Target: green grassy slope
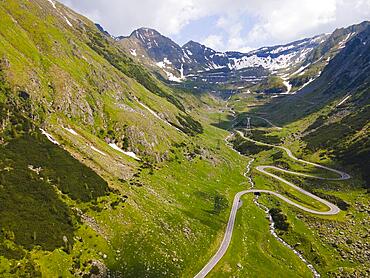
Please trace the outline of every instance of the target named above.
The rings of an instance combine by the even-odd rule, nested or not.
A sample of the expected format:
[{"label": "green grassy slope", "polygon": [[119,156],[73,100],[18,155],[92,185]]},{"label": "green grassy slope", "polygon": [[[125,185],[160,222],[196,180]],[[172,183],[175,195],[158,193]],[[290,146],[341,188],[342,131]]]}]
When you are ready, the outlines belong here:
[{"label": "green grassy slope", "polygon": [[[58,3],[52,4],[47,0],[24,1],[7,0],[0,3],[0,34],[2,126],[0,164],[1,230],[0,241],[0,274],[6,277],[71,277],[107,273],[119,277],[191,276],[208,260],[221,240],[234,194],[243,188],[244,179],[242,175],[246,160],[223,144],[226,132],[210,125],[219,114],[217,101],[202,94],[201,101],[190,95],[166,87],[128,57],[89,21]],[[115,143],[124,150],[135,152],[142,160],[137,161],[111,148],[107,143]],[[61,145],[52,145],[40,131],[40,126],[52,135]],[[215,110],[208,112],[203,110],[206,105]]]},{"label": "green grassy slope", "polygon": [[[155,230],[157,236],[161,235],[162,224],[155,220],[168,214],[169,208],[152,197],[145,196],[145,192],[152,190],[155,181],[148,181],[146,185],[139,177],[141,172],[148,172],[150,177],[172,159],[170,149],[182,143],[186,145],[194,141],[194,136],[203,133],[203,126],[186,111],[187,107],[200,105],[195,98],[182,96],[160,83],[143,68],[136,64],[114,45],[111,39],[101,34],[94,24],[58,3],[54,6],[48,1],[9,1],[0,2],[0,38],[1,76],[0,89],[2,134],[0,148],[2,216],[1,221],[1,249],[0,272],[6,276],[72,276],[106,271],[132,273],[147,271],[145,265],[153,263],[153,273],[169,266],[170,260],[161,266],[156,259],[166,260],[167,256],[163,251],[157,254],[142,252],[142,266],[135,258],[135,249],[146,249],[159,248],[162,239],[155,237],[145,243],[135,241],[139,236],[138,227],[145,234]],[[110,147],[106,143],[115,143],[126,151],[133,151],[142,159],[140,163]],[[212,168],[212,159],[219,159],[224,153],[216,155],[214,147],[207,151],[203,164]],[[221,226],[211,229],[204,225],[205,234],[197,235],[198,242],[202,242],[210,233],[218,233]],[[40,132],[39,127],[47,130],[61,145],[57,146],[48,141]],[[210,190],[216,183],[214,179],[206,182],[204,178],[193,183],[204,184],[205,190]],[[171,240],[181,240],[181,234],[173,236],[164,234],[160,237],[171,245]],[[196,150],[202,150],[210,143],[204,138],[200,140]],[[193,155],[195,150],[180,149],[178,156]],[[184,221],[186,214],[180,211],[177,216]],[[162,199],[166,198],[166,188],[161,188]],[[122,251],[120,258],[115,258],[115,250]],[[122,214],[126,214],[130,217],[122,223]],[[188,209],[188,201],[182,200],[183,206]],[[205,218],[213,217],[213,213],[206,213]],[[172,269],[172,273],[178,273],[180,269]],[[197,167],[190,163],[189,170]],[[185,174],[179,170],[181,178]],[[224,134],[217,133],[218,138]]]},{"label": "green grassy slope", "polygon": [[[136,126],[135,134],[152,130],[153,134],[161,135],[156,130],[164,129],[162,133],[172,133],[171,137],[176,137],[176,132],[168,126],[163,127],[161,123],[136,101],[148,99],[147,106],[159,113],[164,120],[178,127],[188,134],[195,134],[200,131],[199,127],[193,128],[195,121],[185,113],[184,101],[175,96],[171,90],[162,85],[143,68],[135,63],[113,44],[112,40],[102,34],[91,22],[59,4],[54,8],[48,1],[6,1],[1,4],[1,32],[0,55],[2,59],[2,67],[8,81],[16,93],[24,92],[31,100],[34,114],[38,122],[53,123],[57,117],[60,124],[73,122],[84,125],[92,134],[103,136],[110,130],[118,144],[130,132],[121,127],[129,125],[133,130]],[[158,139],[152,137],[145,140],[129,140],[129,146],[134,149],[147,148],[147,152],[160,153],[155,147],[150,150],[148,146]],[[124,112],[126,117],[114,117],[117,110]],[[164,135],[159,141],[166,142]],[[161,98],[155,98],[156,94]]]},{"label": "green grassy slope", "polygon": [[272,100],[268,105],[255,108],[253,112],[265,115],[276,123],[282,125],[299,127],[297,134],[302,140],[307,153],[316,153],[321,152],[323,156],[330,156],[356,172],[362,174],[364,181],[368,184],[369,176],[366,166],[369,162],[369,138],[368,134],[369,124],[369,86],[370,82],[369,75],[369,65],[370,53],[368,47],[370,27],[367,23],[363,31],[351,38],[346,45],[329,63],[323,71],[320,77],[296,95],[285,98]]},{"label": "green grassy slope", "polygon": [[[107,35],[100,32],[93,23],[59,3],[52,4],[45,0],[4,0],[0,4],[0,277],[88,277],[94,274],[105,275],[109,273],[111,277],[190,277],[197,273],[215,252],[221,242],[235,193],[245,189],[248,184],[243,175],[248,158],[241,156],[224,144],[224,140],[229,133],[219,127],[230,127],[230,115],[225,103],[205,94],[197,96],[167,87],[129,57]],[[266,275],[266,266],[282,276],[287,273],[294,276],[296,268],[307,276],[307,270],[294,254],[274,241],[268,233],[267,221],[251,202],[248,196],[237,220],[238,226],[232,248],[212,275]],[[340,241],[340,248],[324,246],[332,243],[333,237],[325,241],[317,234],[306,233],[315,227],[325,230],[321,221],[304,215],[304,220],[297,220],[295,211],[270,199],[265,199],[266,206],[281,208],[291,228],[284,236],[293,246],[298,237],[302,244],[301,250],[322,272],[338,274],[339,268],[344,266],[351,271],[360,265],[360,261],[350,262],[341,255],[342,261],[333,263],[328,259],[332,253],[338,255],[349,243]],[[303,141],[289,140],[302,127],[307,128],[304,147],[312,146],[313,156],[310,152],[298,154],[320,160],[315,148],[322,147],[321,138],[307,131],[321,127],[319,113],[292,124],[280,132],[260,131],[255,133],[256,139],[291,145],[296,154]],[[364,202],[363,191],[352,192],[355,181],[339,189],[331,183],[329,193],[315,186],[314,190],[338,202],[343,201],[350,205],[349,213],[356,216],[355,225],[367,219],[361,210],[366,211],[368,204]],[[295,170],[313,171],[290,162],[286,157],[271,150],[258,149],[237,140],[240,149],[258,156],[257,163],[275,162]],[[253,172],[256,183],[264,188],[276,189],[309,206],[318,205]],[[234,103],[242,111],[244,101],[251,105],[264,103],[266,98],[247,93]],[[342,213],[335,221],[335,232],[352,216]],[[140,161],[110,147],[108,143],[114,143],[124,151],[136,153]],[[51,134],[60,145],[53,144],[42,134],[40,127]],[[349,239],[362,241],[362,230]],[[351,101],[362,101],[364,93],[352,97]],[[322,265],[315,260],[318,255],[322,258]],[[355,207],[360,200],[365,207]],[[234,267],[241,261],[242,269]],[[248,241],[243,241],[246,231]],[[323,162],[330,163],[329,157]]]},{"label": "green grassy slope", "polygon": [[[325,181],[294,176],[277,171],[273,173],[339,206],[342,211],[337,216],[323,217],[311,215],[293,207],[272,196],[262,194],[258,201],[271,209],[281,210],[281,217],[287,225],[277,229],[278,235],[297,250],[312,264],[322,277],[366,276],[369,266],[362,248],[366,248],[368,239],[366,232],[369,227],[368,222],[369,197],[367,191],[362,187],[363,181],[359,173],[352,171],[352,178],[346,181]],[[225,256],[211,273],[211,277],[221,277],[235,275],[257,277],[271,275],[275,277],[298,276],[311,275],[308,269],[296,262],[291,265],[297,257],[291,257],[291,253],[285,248],[280,250],[278,246],[273,249],[274,253],[268,251],[276,242],[269,239],[268,222],[264,217],[264,213],[253,204],[253,196],[245,196],[243,200],[243,206],[239,209],[234,234],[231,245]],[[234,137],[234,145],[238,150],[255,159],[252,165],[251,176],[255,184],[255,188],[273,190],[307,207],[326,210],[321,204],[270,178],[260,174],[254,167],[258,165],[272,165],[298,172],[303,172],[326,177],[334,177],[322,170],[292,161],[288,156],[278,150],[269,148],[261,149],[239,137]],[[304,130],[313,120],[298,121],[288,125],[283,130],[278,130],[269,126],[264,122],[250,114],[253,129],[251,137],[261,141],[282,145],[292,150],[295,156],[335,168],[342,167],[325,154],[306,152],[304,148],[305,144],[297,135],[298,130]],[[240,124],[238,128],[244,127],[242,117],[235,122]],[[278,265],[269,265],[274,261],[281,261]],[[261,261],[266,267],[260,266]],[[293,268],[298,270],[290,273]]]},{"label": "green grassy slope", "polygon": [[[1,229],[0,240],[0,254],[1,258],[0,271],[5,276],[9,275],[30,277],[40,275],[39,271],[34,261],[30,260],[29,252],[36,248],[49,251],[60,248],[68,252],[76,231],[81,222],[80,217],[60,197],[60,193],[78,203],[87,203],[96,201],[98,197],[107,196],[110,191],[107,182],[90,169],[75,159],[67,152],[50,142],[27,117],[30,108],[27,102],[17,104],[17,99],[11,96],[10,89],[2,82],[0,88],[2,98],[0,102],[0,118],[2,122],[0,133],[0,200],[0,225]],[[17,261],[21,262],[16,266]]]}]

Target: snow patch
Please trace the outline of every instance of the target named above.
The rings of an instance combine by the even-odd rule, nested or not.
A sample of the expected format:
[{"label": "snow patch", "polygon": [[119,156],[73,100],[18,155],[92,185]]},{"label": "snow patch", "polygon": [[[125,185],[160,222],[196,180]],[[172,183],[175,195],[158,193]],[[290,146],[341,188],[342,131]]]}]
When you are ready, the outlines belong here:
[{"label": "snow patch", "polygon": [[[290,45],[286,46],[282,46],[275,49],[269,52],[269,53],[273,54],[277,54],[281,52],[289,50],[295,48],[295,46],[293,45]],[[306,42],[301,43],[303,44]]]},{"label": "snow patch", "polygon": [[173,63],[167,59],[169,58],[164,58],[163,62],[168,65],[171,65]]},{"label": "snow patch", "polygon": [[90,148],[95,151],[104,156],[106,156],[106,153],[103,152],[91,145]]},{"label": "snow patch", "polygon": [[130,49],[130,53],[131,55],[136,57],[137,56],[136,49]]},{"label": "snow patch", "polygon": [[56,9],[56,5],[55,4],[52,0],[48,0],[49,4],[50,2],[51,4],[52,5],[54,9]]},{"label": "snow patch", "polygon": [[296,63],[302,61],[306,56],[308,54],[303,52],[297,59],[297,53],[283,54],[273,59],[270,55],[266,57],[261,57],[255,54],[250,56],[245,56],[239,59],[233,58],[229,59],[234,62],[228,65],[231,67],[229,68],[238,70],[244,68],[253,67],[257,67],[261,66],[266,69],[272,70],[276,70],[283,69],[289,67],[292,63]]},{"label": "snow patch", "polygon": [[73,26],[66,16],[63,16],[67,23],[70,27],[74,27]]},{"label": "snow patch", "polygon": [[149,112],[158,119],[161,120],[163,119],[159,117],[157,113],[141,102],[137,100],[137,102]]},{"label": "snow patch", "polygon": [[211,67],[209,68],[207,68],[206,71],[209,71],[211,69],[221,69],[226,67],[224,66],[222,66],[217,64],[212,61],[209,66]]},{"label": "snow patch", "polygon": [[124,151],[120,148],[114,143],[110,143],[109,146],[118,151],[122,153],[135,159],[136,160],[140,161],[141,159],[133,152],[126,152]]},{"label": "snow patch", "polygon": [[227,55],[226,54],[221,52],[218,52],[213,55],[214,56],[223,57],[227,57]]},{"label": "snow patch", "polygon": [[172,63],[171,61],[170,61],[166,58],[164,58],[163,61],[157,62],[156,65],[161,68],[163,69],[173,64]]},{"label": "snow patch", "polygon": [[340,41],[338,45],[339,45],[339,49],[341,49],[345,47],[347,42],[350,38],[351,36],[355,34],[355,32],[351,33],[350,33],[341,41]]},{"label": "snow patch", "polygon": [[[183,50],[184,57],[189,61],[191,60],[191,59],[185,51]],[[194,55],[190,52],[192,51],[186,50],[189,54],[190,53],[192,54],[190,56]]]},{"label": "snow patch", "polygon": [[285,93],[288,94],[291,92],[292,86],[290,82],[286,80],[283,81],[284,86],[286,86],[287,90]]},{"label": "snow patch", "polygon": [[63,127],[65,130],[72,134],[76,136],[79,135],[76,131],[70,128]]},{"label": "snow patch", "polygon": [[122,152],[125,154],[135,159],[136,160],[140,161],[141,159],[133,152]]},{"label": "snow patch", "polygon": [[61,144],[57,142],[52,136],[53,135],[51,135],[44,130],[40,128],[40,130],[42,133],[42,134],[46,136],[49,141],[56,145],[60,145]]},{"label": "snow patch", "polygon": [[161,68],[164,69],[162,68],[166,68],[166,67],[165,63],[161,61],[162,62],[157,62],[156,65]]},{"label": "snow patch", "polygon": [[316,79],[314,78],[310,78],[310,80],[301,86],[298,91],[303,89],[305,87],[311,83]]},{"label": "snow patch", "polygon": [[165,70],[163,71],[166,73],[168,80],[175,82],[180,83],[183,81],[181,78],[177,77],[173,74],[172,73]]},{"label": "snow patch", "polygon": [[175,127],[165,120],[161,118],[158,114],[143,103],[136,99],[137,102],[149,112],[158,119],[165,123],[166,124],[176,129],[176,130],[182,132],[176,127]]},{"label": "snow patch", "polygon": [[183,80],[185,78],[184,73],[183,63],[182,65],[181,63],[180,74],[180,78]]},{"label": "snow patch", "polygon": [[351,96],[352,95],[349,95],[345,97],[341,102],[336,105],[336,107],[340,106],[346,102]]},{"label": "snow patch", "polygon": [[291,74],[291,76],[301,73],[312,64],[308,64],[308,65],[300,67],[298,70]]}]

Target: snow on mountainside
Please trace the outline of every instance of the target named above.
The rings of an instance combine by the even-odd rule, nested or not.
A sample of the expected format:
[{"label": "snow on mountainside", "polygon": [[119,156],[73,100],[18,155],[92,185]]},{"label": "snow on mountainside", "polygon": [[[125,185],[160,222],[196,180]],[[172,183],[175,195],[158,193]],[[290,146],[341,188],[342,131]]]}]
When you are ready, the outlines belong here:
[{"label": "snow on mountainside", "polygon": [[323,69],[338,52],[345,47],[347,42],[370,23],[364,22],[360,24],[335,30],[332,34],[324,34],[282,45],[261,48],[247,53],[235,52],[218,52],[197,42],[190,41],[181,47],[170,39],[162,35],[154,29],[144,28],[136,30],[128,37],[122,37],[116,38],[117,42],[134,58],[150,68],[155,72],[161,74],[163,78],[173,82],[190,81],[193,87],[206,86],[231,85],[230,89],[245,87],[251,87],[263,81],[270,82],[266,79],[274,76],[280,78],[280,87],[293,93],[300,90],[320,76]]},{"label": "snow on mountainside", "polygon": [[227,55],[224,53],[216,52],[216,51],[201,44],[193,41],[190,41],[182,47],[187,55],[191,60],[192,67],[192,71],[197,70],[207,70],[224,68],[228,67],[228,63],[229,61]]},{"label": "snow on mountainside", "polygon": [[326,39],[311,51],[300,65],[293,69],[295,71],[289,75],[289,82],[293,85],[292,91],[300,91],[318,78],[329,64],[336,56],[340,52],[348,47],[348,43],[356,36],[370,26],[370,22],[364,20],[364,22],[350,26],[349,27],[336,29],[333,33],[329,34]]},{"label": "snow on mountainside", "polygon": [[139,43],[146,51],[152,60],[153,59],[156,63],[161,62],[168,64],[172,64],[175,69],[181,69],[181,65],[185,63],[189,63],[190,61],[189,57],[185,54],[183,49],[178,45],[170,39],[162,35],[155,30],[147,28],[142,28],[133,32],[129,38],[135,38]]},{"label": "snow on mountainside", "polygon": [[[171,75],[175,74],[180,80],[183,75],[196,74],[200,72],[222,69],[237,70],[253,67],[261,67],[273,71],[287,68],[303,61],[311,51],[326,39],[327,35],[322,35],[311,38],[301,40],[286,45],[282,45],[271,47],[265,47],[248,53],[232,52],[218,52],[197,42],[190,41],[181,47],[170,39],[162,35],[155,30],[147,28],[142,28],[134,31],[129,37],[120,37],[119,42],[124,45],[130,43],[135,43],[137,47],[143,49],[145,54],[138,57],[153,60],[152,64],[157,65],[162,69],[171,70]],[[137,49],[131,47],[128,53],[137,53]]]},{"label": "snow on mountainside", "polygon": [[324,42],[328,35],[320,35],[315,37],[301,40],[285,45],[270,47],[265,47],[246,54],[231,52],[227,53],[230,61],[229,68],[237,70],[250,67],[258,67],[260,66],[266,69],[273,71],[287,68],[293,65],[295,65],[303,61],[311,51],[317,47],[320,43]]}]

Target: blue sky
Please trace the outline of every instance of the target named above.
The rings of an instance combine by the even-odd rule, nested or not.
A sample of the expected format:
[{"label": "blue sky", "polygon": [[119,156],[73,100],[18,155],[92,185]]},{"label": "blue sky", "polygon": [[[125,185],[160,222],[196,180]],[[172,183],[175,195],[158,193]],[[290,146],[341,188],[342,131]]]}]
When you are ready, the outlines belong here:
[{"label": "blue sky", "polygon": [[134,30],[141,27],[149,27],[157,30],[181,45],[190,40],[198,41],[220,51],[230,50],[247,51],[251,49],[270,45],[281,44],[318,34],[332,32],[335,28],[348,26],[366,20],[370,20],[370,0],[134,0],[61,0],[62,3],[83,14],[95,22],[99,23],[113,35],[128,35]]},{"label": "blue sky", "polygon": [[[218,22],[221,16],[217,15],[214,15],[212,16],[207,16],[190,22],[182,28],[181,32],[170,35],[173,40],[182,45],[191,40],[204,43],[208,45],[213,44],[212,47],[219,48],[223,48],[222,45],[218,46],[216,42],[212,42],[212,36],[220,37],[220,44],[227,44],[228,33],[226,29],[218,27]],[[242,24],[242,29],[240,32],[241,37],[245,36],[246,37],[248,33],[253,27],[256,21],[252,16],[244,16],[239,19]],[[243,50],[239,48],[245,47],[248,51],[250,47],[241,45],[237,50]]]},{"label": "blue sky", "polygon": [[190,40],[199,41],[211,34],[220,32],[220,35],[224,36],[226,35],[224,31],[217,29],[216,25],[218,17],[216,16],[209,16],[192,21],[186,25],[182,28],[181,32],[173,34],[171,38],[181,45],[184,44]]}]

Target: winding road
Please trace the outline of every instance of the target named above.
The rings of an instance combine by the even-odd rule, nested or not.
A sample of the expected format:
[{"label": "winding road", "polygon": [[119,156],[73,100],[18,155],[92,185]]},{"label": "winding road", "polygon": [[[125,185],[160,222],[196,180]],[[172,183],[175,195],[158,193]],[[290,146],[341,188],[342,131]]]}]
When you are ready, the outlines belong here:
[{"label": "winding road", "polygon": [[[239,192],[235,195],[231,211],[224,236],[221,245],[216,253],[197,275],[193,276],[196,278],[202,278],[208,275],[209,273],[221,259],[226,252],[230,244],[235,222],[237,210],[241,201],[240,198],[244,195],[250,193],[264,193],[276,196],[287,203],[309,213],[320,215],[334,215],[339,213],[340,209],[335,205],[305,190],[278,176],[267,171],[269,169],[276,170],[294,175],[301,176],[323,180],[345,180],[350,178],[350,175],[341,171],[324,166],[311,162],[296,158],[288,148],[260,142],[254,140],[249,138],[245,137],[243,133],[239,131],[237,131],[244,139],[255,143],[255,144],[267,146],[280,149],[286,152],[291,159],[323,169],[333,172],[341,177],[335,178],[328,178],[310,175],[302,173],[290,171],[273,166],[257,166],[256,170],[262,173],[278,180],[284,183],[298,191],[320,202],[329,208],[327,211],[319,211],[310,209],[295,202],[276,192],[268,190],[252,189]],[[274,125],[269,121],[263,118],[265,120],[274,127],[281,129],[281,128]],[[250,166],[253,160],[247,165],[247,173],[249,172]]]}]

